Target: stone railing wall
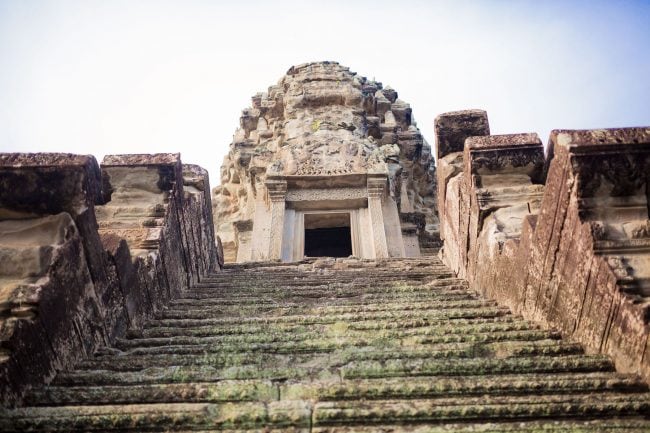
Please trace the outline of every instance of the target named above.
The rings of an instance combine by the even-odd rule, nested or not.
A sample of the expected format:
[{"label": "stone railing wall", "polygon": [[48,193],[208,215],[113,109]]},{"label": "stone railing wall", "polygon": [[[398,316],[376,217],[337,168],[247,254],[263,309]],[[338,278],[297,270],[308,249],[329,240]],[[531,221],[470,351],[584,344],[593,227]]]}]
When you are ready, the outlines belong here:
[{"label": "stone railing wall", "polygon": [[195,166],[183,166],[178,154],[134,155],[114,155],[105,157],[101,170],[93,157],[67,154],[0,154],[0,401],[5,405],[18,403],[26,387],[48,381],[58,371],[68,368],[80,357],[92,354],[97,348],[142,325],[145,319],[204,275],[218,271],[221,263],[214,237],[207,171]]},{"label": "stone railing wall", "polygon": [[508,306],[516,313],[562,331],[568,337],[580,342],[591,352],[605,353],[612,356],[619,370],[638,373],[650,380],[650,224],[648,207],[650,190],[650,128],[634,128],[580,131],[552,131],[548,156],[545,160],[542,145],[535,134],[489,136],[485,111],[444,113],[436,119],[438,150],[439,203],[444,261],[460,275],[466,277],[475,290]]}]

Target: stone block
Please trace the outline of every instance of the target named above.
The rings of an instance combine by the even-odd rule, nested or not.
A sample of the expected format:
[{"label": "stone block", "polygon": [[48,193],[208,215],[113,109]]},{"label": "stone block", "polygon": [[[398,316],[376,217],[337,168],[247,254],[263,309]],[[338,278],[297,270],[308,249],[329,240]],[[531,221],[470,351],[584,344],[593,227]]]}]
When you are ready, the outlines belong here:
[{"label": "stone block", "polygon": [[462,111],[449,112],[437,116],[434,123],[436,138],[436,161],[451,153],[463,151],[466,138],[474,136],[485,136],[490,134],[487,112],[482,110],[464,110]]}]

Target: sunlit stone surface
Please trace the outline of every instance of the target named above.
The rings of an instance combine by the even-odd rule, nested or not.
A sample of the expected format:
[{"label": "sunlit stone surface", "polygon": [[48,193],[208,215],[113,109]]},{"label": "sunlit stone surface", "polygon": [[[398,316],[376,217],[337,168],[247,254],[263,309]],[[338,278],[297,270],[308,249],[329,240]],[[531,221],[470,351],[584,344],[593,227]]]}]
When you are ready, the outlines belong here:
[{"label": "sunlit stone surface", "polygon": [[331,228],[351,238],[341,240],[342,244],[351,243],[351,255],[362,258],[415,257],[420,256],[420,244],[437,238],[437,220],[434,197],[435,185],[435,169],[430,147],[419,132],[408,104],[399,99],[396,91],[379,83],[360,76],[335,62],[315,62],[291,67],[285,76],[265,93],[258,93],[252,99],[252,107],[242,111],[240,123],[222,167],[221,185],[214,189],[215,223],[223,243],[227,261],[275,260],[296,261],[319,249],[305,245],[305,231]]}]

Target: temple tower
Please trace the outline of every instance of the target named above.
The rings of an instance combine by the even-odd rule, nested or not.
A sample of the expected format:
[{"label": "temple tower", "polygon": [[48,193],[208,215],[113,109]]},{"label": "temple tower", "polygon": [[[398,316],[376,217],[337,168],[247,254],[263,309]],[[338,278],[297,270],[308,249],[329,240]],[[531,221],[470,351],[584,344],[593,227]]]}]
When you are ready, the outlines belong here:
[{"label": "temple tower", "polygon": [[360,76],[335,62],[314,62],[291,67],[285,76],[265,93],[259,93],[252,98],[252,107],[243,110],[240,122],[221,170],[221,185],[214,189],[214,215],[217,231],[221,236],[227,261],[252,261],[269,260],[295,261],[312,256],[356,257],[369,259],[391,257],[416,257],[420,255],[420,240],[437,235],[437,216],[435,206],[435,169],[430,147],[418,130],[409,105],[399,99],[396,91],[379,83]]}]

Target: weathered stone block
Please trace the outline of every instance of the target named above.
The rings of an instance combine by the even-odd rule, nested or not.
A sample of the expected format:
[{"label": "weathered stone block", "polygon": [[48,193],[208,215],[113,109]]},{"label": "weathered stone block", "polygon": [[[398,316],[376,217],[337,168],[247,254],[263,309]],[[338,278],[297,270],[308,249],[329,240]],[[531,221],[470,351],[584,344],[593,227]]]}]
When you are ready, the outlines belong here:
[{"label": "weathered stone block", "polygon": [[[548,159],[544,162],[541,144],[534,133],[466,138],[461,173],[458,153],[445,156],[439,160],[439,198],[445,261],[461,275],[465,275],[475,289],[509,306],[526,317],[559,329],[584,344],[590,351],[610,354],[621,369],[650,377],[650,365],[647,342],[650,331],[650,229],[648,187],[650,183],[650,128],[625,128],[621,129],[578,131],[552,131]],[[471,216],[466,224],[465,214]]]},{"label": "weathered stone block", "polygon": [[451,153],[463,151],[466,138],[474,136],[485,136],[490,134],[487,112],[482,110],[462,110],[464,111],[449,112],[437,116],[434,123],[436,136],[436,161]]}]

